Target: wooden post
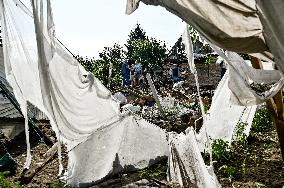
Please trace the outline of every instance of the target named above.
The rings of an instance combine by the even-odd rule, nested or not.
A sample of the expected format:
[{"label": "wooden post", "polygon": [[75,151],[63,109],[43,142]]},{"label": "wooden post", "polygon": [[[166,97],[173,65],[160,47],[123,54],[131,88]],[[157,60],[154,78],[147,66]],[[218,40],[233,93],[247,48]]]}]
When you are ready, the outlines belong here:
[{"label": "wooden post", "polygon": [[31,168],[24,172],[21,176],[21,183],[29,183],[36,173],[40,171],[54,156],[57,152],[58,145],[59,143],[57,142],[44,154],[43,159],[41,159]]},{"label": "wooden post", "polygon": [[147,80],[149,84],[154,98],[158,107],[159,111],[163,114],[163,110],[157,95],[157,92],[153,83],[151,77],[149,73],[147,73],[146,76]]},{"label": "wooden post", "polygon": [[[283,99],[282,88],[274,97],[266,101],[266,103],[267,107],[270,112],[271,113],[273,122],[276,128],[279,140],[282,157],[282,160],[284,160],[284,112]],[[252,66],[257,69],[262,69],[262,65],[261,60],[255,57],[251,56],[250,57]]]}]

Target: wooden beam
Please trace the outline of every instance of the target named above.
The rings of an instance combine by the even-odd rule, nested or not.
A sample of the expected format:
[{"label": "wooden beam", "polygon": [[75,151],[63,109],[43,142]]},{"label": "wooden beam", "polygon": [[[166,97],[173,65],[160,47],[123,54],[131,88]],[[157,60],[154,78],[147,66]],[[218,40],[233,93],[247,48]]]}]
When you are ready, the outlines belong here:
[{"label": "wooden beam", "polygon": [[160,103],[160,100],[158,98],[157,92],[154,85],[150,75],[151,74],[147,73],[146,76],[148,82],[154,98],[158,107],[158,108],[160,112],[160,113],[164,115],[164,112],[162,107]]},{"label": "wooden beam", "polygon": [[30,182],[37,172],[39,172],[54,156],[57,153],[58,143],[57,141],[48,151],[44,154],[43,159],[39,160],[34,166],[26,171],[22,174],[20,179],[21,183],[26,184]]},{"label": "wooden beam", "polygon": [[253,56],[250,56],[251,63],[254,68],[257,69],[263,69],[262,63],[260,59]]},{"label": "wooden beam", "polygon": [[277,109],[276,105],[273,99],[270,99],[266,101],[266,105],[268,110],[270,113],[272,117],[272,119],[277,119],[278,118]]},{"label": "wooden beam", "polygon": [[[275,125],[279,141],[280,145],[281,152],[282,156],[282,160],[284,160],[284,110],[283,99],[282,88],[274,97],[274,99],[270,99],[266,101],[266,104],[269,111],[271,112],[273,123]],[[262,65],[261,60],[255,57],[251,56],[250,57],[252,66],[257,69],[261,69],[263,68]]]},{"label": "wooden beam", "polygon": [[274,97],[277,109],[278,119],[283,120],[284,120],[284,113],[283,115],[284,111],[283,100],[283,94],[281,89]]}]

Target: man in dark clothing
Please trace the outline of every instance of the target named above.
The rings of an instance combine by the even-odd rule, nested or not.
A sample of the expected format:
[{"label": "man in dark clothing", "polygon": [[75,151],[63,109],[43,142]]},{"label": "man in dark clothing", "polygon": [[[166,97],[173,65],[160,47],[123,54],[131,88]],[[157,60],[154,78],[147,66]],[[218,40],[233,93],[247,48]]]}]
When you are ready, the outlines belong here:
[{"label": "man in dark clothing", "polygon": [[180,81],[181,80],[180,75],[180,73],[179,68],[177,64],[174,64],[172,70],[172,77],[173,81]]},{"label": "man in dark clothing", "polygon": [[122,64],[121,68],[121,72],[123,80],[123,86],[129,86],[130,71],[129,66],[127,61],[124,61]]}]

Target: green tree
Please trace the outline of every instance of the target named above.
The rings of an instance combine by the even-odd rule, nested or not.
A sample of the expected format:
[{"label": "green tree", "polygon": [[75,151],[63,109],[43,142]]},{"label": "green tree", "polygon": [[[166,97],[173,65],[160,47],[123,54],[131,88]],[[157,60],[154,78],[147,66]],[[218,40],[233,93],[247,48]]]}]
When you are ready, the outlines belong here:
[{"label": "green tree", "polygon": [[111,78],[111,87],[118,85],[120,85],[122,79],[120,73],[121,63],[124,58],[124,53],[123,49],[120,45],[115,43],[113,47],[105,47],[103,51],[99,53],[99,59],[90,59],[77,56],[76,57],[79,62],[87,71],[91,72],[106,86],[108,82],[110,63],[111,65],[112,63],[113,67]]},{"label": "green tree", "polygon": [[128,43],[134,40],[147,39],[146,32],[141,28],[140,24],[136,24],[136,25],[135,29],[130,31],[129,38],[127,41],[127,43]]},{"label": "green tree", "polygon": [[84,58],[78,55],[74,57],[77,59],[77,60],[87,71],[92,72],[93,72],[94,68],[94,64],[95,60],[93,59],[89,59],[88,57]]},{"label": "green tree", "polygon": [[103,51],[99,53],[99,55],[100,59],[96,60],[94,73],[97,77],[101,79],[104,84],[107,84],[108,80],[110,62],[113,66],[111,78],[111,86],[120,85],[120,84],[122,80],[120,69],[121,71],[121,66],[122,62],[125,58],[123,47],[116,43],[115,43],[113,47],[105,47]]},{"label": "green tree", "polygon": [[127,44],[125,45],[127,49],[126,56],[129,60],[136,61],[140,62],[142,64],[143,68],[148,68],[146,69],[152,71],[158,69],[162,68],[163,61],[166,56],[167,49],[165,43],[162,42],[153,38],[150,38],[146,36],[146,32],[141,28],[139,24],[138,23],[133,31],[132,29],[129,35],[129,39],[127,40]]},{"label": "green tree", "polygon": [[142,66],[148,70],[152,71],[163,68],[162,67],[164,58],[166,57],[166,53],[167,51],[164,45],[160,44],[162,43],[152,38],[151,39],[139,40],[132,41],[133,52],[129,53],[128,54],[128,58],[139,62],[143,65]]}]

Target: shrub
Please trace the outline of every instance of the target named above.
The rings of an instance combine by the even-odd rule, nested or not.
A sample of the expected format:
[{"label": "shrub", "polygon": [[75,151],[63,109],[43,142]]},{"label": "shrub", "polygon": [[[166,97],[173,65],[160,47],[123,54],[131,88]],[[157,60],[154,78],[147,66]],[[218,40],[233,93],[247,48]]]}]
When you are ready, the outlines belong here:
[{"label": "shrub", "polygon": [[8,181],[6,177],[10,175],[10,172],[8,171],[4,171],[6,172],[0,172],[0,187],[3,188],[21,188],[21,186],[17,184],[15,184],[9,181],[9,179]]},{"label": "shrub", "polygon": [[268,111],[265,107],[258,109],[256,113],[252,123],[252,128],[250,129],[254,132],[267,132],[271,130],[272,128],[272,120],[270,115]]},{"label": "shrub", "polygon": [[227,165],[223,165],[218,169],[218,173],[223,176],[227,177],[231,179],[233,179],[236,175],[238,171],[239,170],[235,167]]},{"label": "shrub", "polygon": [[234,154],[231,150],[228,142],[221,139],[217,139],[216,141],[215,139],[212,145],[212,154],[213,160],[220,162],[224,162],[229,161],[233,159],[234,159]]}]

